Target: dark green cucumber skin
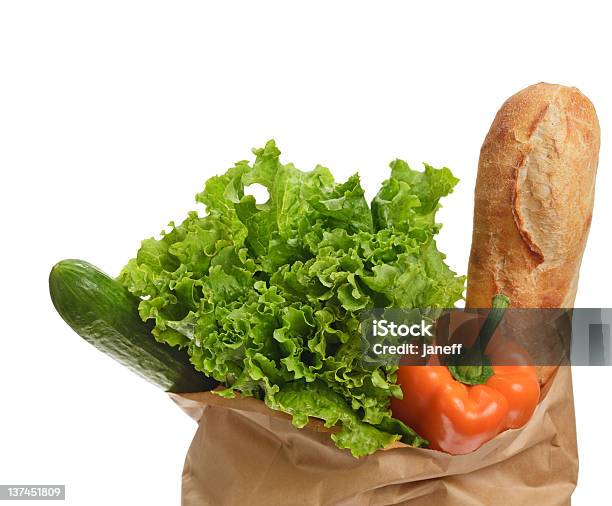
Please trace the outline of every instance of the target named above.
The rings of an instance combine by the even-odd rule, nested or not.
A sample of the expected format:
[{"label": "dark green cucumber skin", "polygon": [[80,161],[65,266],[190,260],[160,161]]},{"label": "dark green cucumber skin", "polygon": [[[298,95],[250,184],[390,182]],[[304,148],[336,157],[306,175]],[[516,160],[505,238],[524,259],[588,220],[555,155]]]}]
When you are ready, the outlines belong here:
[{"label": "dark green cucumber skin", "polygon": [[167,392],[194,392],[211,390],[217,383],[194,369],[186,352],[157,341],[151,333],[152,326],[142,321],[138,312],[138,299],[126,290],[119,282],[86,261],[69,259],[61,261],[52,268],[49,278],[50,295],[55,308],[67,324],[82,338],[153,384]]}]

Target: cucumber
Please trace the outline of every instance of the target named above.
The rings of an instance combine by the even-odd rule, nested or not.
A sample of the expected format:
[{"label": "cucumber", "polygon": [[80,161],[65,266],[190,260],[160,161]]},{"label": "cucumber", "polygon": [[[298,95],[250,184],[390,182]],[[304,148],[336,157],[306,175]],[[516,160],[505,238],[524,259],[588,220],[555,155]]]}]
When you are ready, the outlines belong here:
[{"label": "cucumber", "polygon": [[211,390],[217,383],[213,380],[208,378],[193,367],[186,352],[156,341],[151,332],[152,326],[142,321],[138,312],[138,299],[130,293],[117,281],[87,262],[79,260],[63,260],[52,268],[49,278],[50,295],[55,308],[67,324],[80,336],[101,351],[105,353],[145,379],[164,390],[171,392],[190,392]]}]

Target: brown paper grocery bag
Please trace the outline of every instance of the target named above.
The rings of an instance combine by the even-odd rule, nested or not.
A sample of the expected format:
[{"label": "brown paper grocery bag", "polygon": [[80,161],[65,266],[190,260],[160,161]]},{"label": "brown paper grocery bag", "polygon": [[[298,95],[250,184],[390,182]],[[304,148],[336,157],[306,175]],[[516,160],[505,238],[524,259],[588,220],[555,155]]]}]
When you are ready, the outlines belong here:
[{"label": "brown paper grocery bag", "polygon": [[251,398],[225,399],[212,393],[170,394],[180,407],[200,423],[188,452],[183,471],[182,506],[264,505],[268,506],[313,505],[409,505],[414,506],[479,505],[540,505],[545,506],[568,505],[577,481],[578,465],[571,374],[570,367],[560,367],[529,423],[523,429],[506,431],[471,454],[454,456],[432,450],[411,448],[400,443],[367,457],[356,459],[347,451],[337,449],[329,436],[329,430],[315,422],[300,430],[293,427],[288,416],[268,409],[263,402]]}]

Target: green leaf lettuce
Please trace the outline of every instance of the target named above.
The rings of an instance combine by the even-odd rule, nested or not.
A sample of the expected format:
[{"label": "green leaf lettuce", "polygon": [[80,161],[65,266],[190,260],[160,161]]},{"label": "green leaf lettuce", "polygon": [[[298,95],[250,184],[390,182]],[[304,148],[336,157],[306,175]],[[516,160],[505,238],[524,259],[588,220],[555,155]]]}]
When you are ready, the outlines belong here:
[{"label": "green leaf lettuce", "polygon": [[[390,397],[401,397],[394,366],[363,366],[359,312],[376,307],[452,307],[462,295],[465,281],[448,268],[433,239],[440,227],[434,220],[440,198],[450,193],[457,181],[448,169],[435,169],[426,164],[424,173],[412,170],[400,159],[391,164],[391,174],[369,207],[357,174],[338,185],[327,168],[319,166],[307,173],[280,162],[275,141],[269,141],[263,148],[254,150],[255,163],[240,161],[223,175],[210,178],[196,200],[207,207],[205,217],[193,212],[159,239],[147,239],[119,276],[122,283],[142,300],[139,307],[141,319],[155,321],[154,336],[169,345],[187,347],[194,367],[228,387],[220,394],[230,396],[237,392],[264,400],[271,408],[292,414],[295,426],[304,426],[310,416],[322,419],[329,426],[338,425],[339,431],[332,436],[337,445],[359,456],[369,454],[397,439],[418,447],[426,443],[409,428],[391,417]],[[267,188],[269,200],[260,205],[244,189],[256,183]]]}]

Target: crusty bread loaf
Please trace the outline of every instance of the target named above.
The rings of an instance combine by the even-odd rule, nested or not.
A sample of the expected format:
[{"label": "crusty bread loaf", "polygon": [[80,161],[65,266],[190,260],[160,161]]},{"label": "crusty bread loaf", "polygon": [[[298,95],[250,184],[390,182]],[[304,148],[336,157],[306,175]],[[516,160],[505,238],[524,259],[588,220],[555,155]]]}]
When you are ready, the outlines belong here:
[{"label": "crusty bread loaf", "polygon": [[[475,193],[474,227],[468,273],[466,307],[490,307],[492,296],[499,292],[508,295],[513,307],[573,307],[577,286],[580,265],[590,225],[593,206],[595,177],[598,162],[600,131],[595,109],[589,100],[575,88],[542,83],[528,87],[507,100],[497,114],[481,149]],[[536,367],[541,384],[546,384],[558,366],[553,363]],[[534,352],[551,344],[541,342],[543,336],[521,336]]]},{"label": "crusty bread loaf", "polygon": [[526,88],[507,100],[497,114],[481,149],[475,195],[474,227],[468,274],[466,306],[471,307],[489,307],[493,294],[503,293],[509,297],[513,307],[572,307],[575,299],[579,269],[591,220],[600,138],[599,124],[593,105],[579,90],[559,85],[540,83]]}]

